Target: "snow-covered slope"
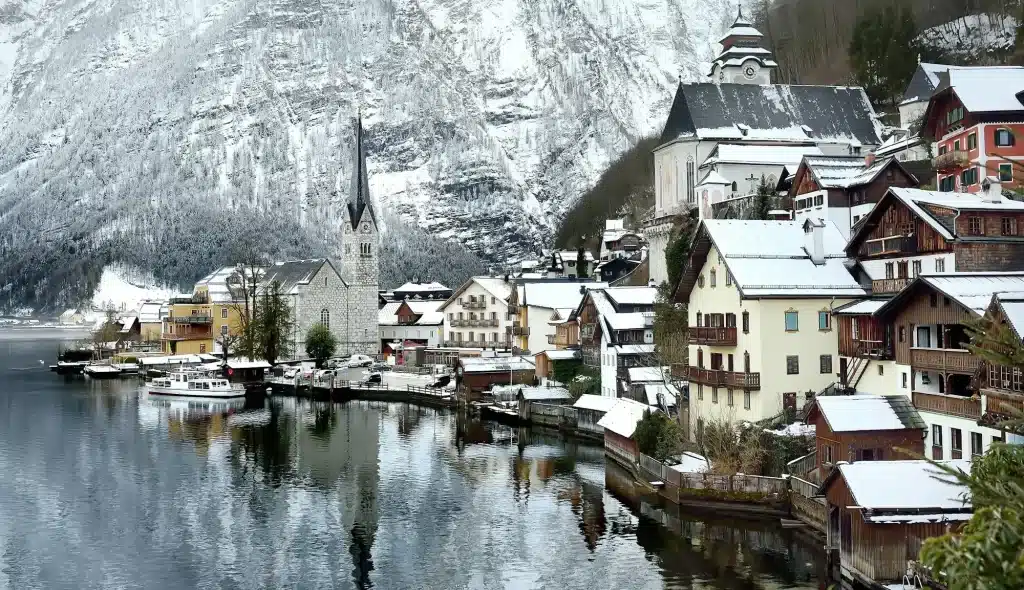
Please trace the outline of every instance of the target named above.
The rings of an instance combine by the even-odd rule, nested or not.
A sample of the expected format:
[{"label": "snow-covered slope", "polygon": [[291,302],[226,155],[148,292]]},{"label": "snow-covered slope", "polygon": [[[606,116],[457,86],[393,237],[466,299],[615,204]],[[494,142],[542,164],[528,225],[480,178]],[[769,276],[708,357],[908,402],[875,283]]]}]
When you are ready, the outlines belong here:
[{"label": "snow-covered slope", "polygon": [[173,294],[171,289],[155,281],[151,274],[142,272],[130,268],[114,265],[103,268],[99,283],[93,293],[91,303],[93,308],[103,310],[127,311],[132,310],[138,311],[142,302],[149,300],[165,300]]},{"label": "snow-covered slope", "polygon": [[[360,109],[365,122],[372,191],[381,209],[397,216],[385,240],[419,235],[418,242],[436,244],[406,224],[463,244],[491,263],[514,259],[547,243],[557,220],[615,156],[663,123],[677,79],[699,79],[736,10],[732,0],[85,0],[10,0],[0,8],[0,283],[1,306],[24,300],[55,307],[82,295],[81,284],[95,284],[101,263],[119,261],[154,270],[158,279],[185,284],[228,256],[227,245],[247,230],[264,232],[268,252],[313,255],[334,249],[351,166],[351,119]],[[402,273],[402,259],[387,264]]]},{"label": "snow-covered slope", "polygon": [[943,57],[956,63],[974,63],[983,60],[987,54],[1009,51],[1014,45],[1016,38],[1017,21],[1013,17],[982,13],[964,16],[922,31],[917,40],[933,51],[937,52]]}]

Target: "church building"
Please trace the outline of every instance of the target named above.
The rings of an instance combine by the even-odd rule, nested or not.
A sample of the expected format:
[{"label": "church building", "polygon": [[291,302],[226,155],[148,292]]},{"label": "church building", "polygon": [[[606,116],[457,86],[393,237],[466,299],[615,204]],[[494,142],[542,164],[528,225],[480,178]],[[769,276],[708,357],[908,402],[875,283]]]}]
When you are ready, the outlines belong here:
[{"label": "church building", "polygon": [[643,231],[650,243],[650,274],[656,284],[667,280],[665,249],[677,218],[695,208],[702,220],[725,216],[724,210],[744,210],[742,201],[752,200],[762,179],[774,188],[785,168],[793,172],[805,156],[865,156],[882,143],[881,126],[865,92],[861,88],[772,84],[773,71],[778,67],[770,50],[763,47],[763,36],[741,13],[721,40],[722,50],[710,67],[710,82],[680,83],[655,153],[655,208]]}]

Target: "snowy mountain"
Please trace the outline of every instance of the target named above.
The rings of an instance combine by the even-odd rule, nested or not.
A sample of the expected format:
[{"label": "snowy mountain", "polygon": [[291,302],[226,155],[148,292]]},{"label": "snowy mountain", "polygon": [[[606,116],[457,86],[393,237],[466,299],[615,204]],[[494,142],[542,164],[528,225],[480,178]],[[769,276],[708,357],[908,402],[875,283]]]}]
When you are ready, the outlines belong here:
[{"label": "snowy mountain", "polygon": [[488,263],[501,263],[549,244],[557,220],[617,155],[663,123],[678,79],[700,79],[736,9],[732,0],[103,0],[0,0],[0,295],[0,307],[26,303],[53,309],[88,297],[106,263],[119,263],[150,271],[167,284],[187,284],[230,258],[231,245],[247,233],[258,232],[271,256],[310,256],[335,251],[351,165],[351,119],[360,111],[364,120],[372,192],[387,221],[384,284],[419,276],[455,283],[480,263],[440,240],[459,242]]}]

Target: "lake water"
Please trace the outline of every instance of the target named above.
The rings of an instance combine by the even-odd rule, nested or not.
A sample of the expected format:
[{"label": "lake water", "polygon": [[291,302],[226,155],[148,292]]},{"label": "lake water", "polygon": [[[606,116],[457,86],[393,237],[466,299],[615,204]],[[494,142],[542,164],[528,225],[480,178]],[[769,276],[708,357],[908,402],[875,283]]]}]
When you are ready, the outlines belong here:
[{"label": "lake water", "polygon": [[148,397],[130,380],[97,381],[56,376],[43,365],[53,362],[59,342],[51,332],[0,330],[0,589],[48,588],[587,588],[821,588],[821,555],[814,545],[771,522],[742,522],[690,515],[633,497],[629,477],[604,461],[601,447],[568,443],[555,436],[460,418],[456,413],[397,404],[355,402],[337,404],[280,397],[243,405],[189,403]]}]

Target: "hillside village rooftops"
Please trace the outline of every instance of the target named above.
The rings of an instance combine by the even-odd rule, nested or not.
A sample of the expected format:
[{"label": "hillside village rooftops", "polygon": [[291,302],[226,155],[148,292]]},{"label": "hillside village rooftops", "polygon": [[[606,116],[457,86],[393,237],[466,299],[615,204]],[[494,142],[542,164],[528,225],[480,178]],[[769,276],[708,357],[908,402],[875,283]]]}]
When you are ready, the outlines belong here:
[{"label": "hillside village rooftops", "polygon": [[828,143],[875,146],[882,145],[881,126],[863,89],[846,87],[699,83],[679,85],[670,113],[660,139],[662,145],[684,138],[727,141],[731,140]]},{"label": "hillside village rooftops", "polygon": [[648,405],[626,398],[620,398],[614,406],[598,421],[598,426],[625,438],[631,438],[635,432],[637,424],[650,409]]},{"label": "hillside village rooftops", "polygon": [[[863,461],[839,464],[822,484],[821,490],[825,490],[840,475],[846,482],[856,506],[865,511],[896,511],[903,510],[963,513],[963,520],[969,519],[971,504],[967,499],[968,489],[957,483],[947,481],[951,478],[926,460],[908,460],[904,461]],[[971,464],[968,460],[939,461],[939,463],[969,474]],[[917,518],[924,519],[929,515],[917,514]],[[866,520],[875,515],[864,513]],[[878,522],[890,522],[890,520],[878,520]]]},{"label": "hillside village rooftops", "polygon": [[925,429],[926,425],[912,405],[908,397],[901,395],[888,396],[874,395],[842,395],[840,396],[818,396],[814,402],[815,406],[825,419],[833,432],[876,431],[914,429]]},{"label": "hillside village rooftops", "polygon": [[556,309],[575,308],[583,298],[587,290],[594,289],[604,289],[608,287],[608,283],[596,282],[531,282],[517,285],[517,296],[519,304],[550,309]]}]

